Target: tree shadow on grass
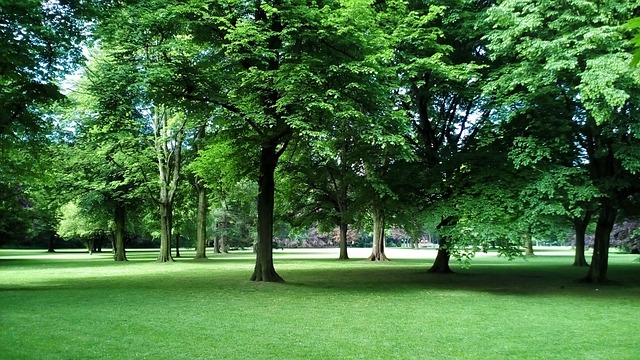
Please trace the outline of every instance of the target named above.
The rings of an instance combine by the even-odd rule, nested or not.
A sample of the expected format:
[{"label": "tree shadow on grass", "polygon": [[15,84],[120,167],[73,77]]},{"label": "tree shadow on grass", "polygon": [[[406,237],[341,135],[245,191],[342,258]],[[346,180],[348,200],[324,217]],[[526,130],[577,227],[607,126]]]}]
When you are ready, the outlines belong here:
[{"label": "tree shadow on grass", "polygon": [[339,271],[327,272],[317,277],[297,270],[284,275],[288,285],[325,289],[338,292],[364,292],[379,293],[403,291],[465,291],[504,295],[533,296],[568,296],[592,296],[596,290],[600,296],[606,295],[617,296],[623,294],[631,294],[640,295],[640,267],[634,264],[626,265],[611,265],[610,271],[612,282],[606,285],[586,284],[579,281],[586,273],[586,268],[576,268],[569,265],[559,266],[473,266],[469,269],[456,268],[454,274],[432,274],[426,272],[427,266],[422,270],[417,271],[415,267],[402,267],[391,269],[380,267],[376,269],[343,269]]},{"label": "tree shadow on grass", "polygon": [[[431,263],[422,259],[404,259],[383,263],[373,263],[360,259],[342,260],[321,258],[303,259],[276,259],[276,271],[285,278],[285,284],[260,284],[248,280],[253,266],[253,257],[248,254],[216,256],[207,261],[195,261],[191,258],[182,258],[173,264],[146,264],[154,261],[152,254],[139,252],[140,259],[126,263],[117,263],[108,259],[62,259],[54,260],[42,258],[30,259],[0,259],[0,268],[25,268],[29,271],[51,271],[72,269],[74,275],[30,280],[18,285],[0,281],[0,291],[63,290],[97,290],[107,288],[114,291],[156,291],[180,293],[193,292],[205,295],[211,292],[227,292],[231,293],[262,292],[275,296],[282,292],[307,292],[322,293],[331,292],[337,295],[410,293],[464,291],[507,296],[513,295],[522,296],[593,296],[596,290],[599,296],[640,296],[640,264],[631,262],[610,264],[609,277],[616,283],[606,286],[581,283],[577,280],[585,276],[587,269],[570,266],[570,258],[549,261],[544,260],[513,262],[491,259],[474,264],[468,270],[452,263],[455,273],[443,275],[426,273]],[[104,276],[82,272],[82,268],[97,268]],[[111,272],[112,268],[121,272]]]}]

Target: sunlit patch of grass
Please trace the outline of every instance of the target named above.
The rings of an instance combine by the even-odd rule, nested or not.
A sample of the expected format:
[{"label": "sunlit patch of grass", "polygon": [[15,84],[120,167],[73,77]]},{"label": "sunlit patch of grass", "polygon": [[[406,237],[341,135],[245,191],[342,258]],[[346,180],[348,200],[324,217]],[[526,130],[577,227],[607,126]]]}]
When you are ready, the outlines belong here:
[{"label": "sunlit patch of grass", "polygon": [[210,256],[210,261],[191,261],[192,251],[182,251],[183,257],[170,264],[155,263],[155,251],[128,252],[129,263],[114,263],[109,254],[22,252],[0,250],[0,346],[3,359],[216,359],[389,358],[414,359],[603,358],[632,359],[638,357],[638,345],[632,336],[637,330],[640,266],[633,255],[611,254],[610,274],[615,284],[600,287],[575,281],[586,274],[586,268],[573,268],[570,250],[510,262],[490,254],[477,257],[469,270],[454,265],[455,275],[426,274],[435,252],[388,248],[391,263],[372,263],[364,260],[368,250],[352,249],[353,260],[338,262],[336,249],[321,251],[275,250],[276,269],[287,280],[282,285],[247,281],[253,269],[253,255],[249,252]]}]

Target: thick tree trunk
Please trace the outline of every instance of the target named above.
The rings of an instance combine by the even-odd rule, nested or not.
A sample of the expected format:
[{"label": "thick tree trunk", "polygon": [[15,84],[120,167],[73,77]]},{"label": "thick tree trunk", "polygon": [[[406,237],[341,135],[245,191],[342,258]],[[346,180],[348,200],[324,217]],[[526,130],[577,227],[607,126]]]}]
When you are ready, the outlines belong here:
[{"label": "thick tree trunk", "polygon": [[196,253],[194,259],[207,259],[206,252],[206,221],[207,217],[208,207],[206,188],[202,183],[198,180],[196,187],[198,194],[197,224],[196,231]]},{"label": "thick tree trunk", "polygon": [[169,205],[165,204],[161,204],[160,207],[161,216],[160,217],[160,251],[157,260],[159,262],[168,262],[175,261],[171,255],[171,226],[172,228],[171,219]]},{"label": "thick tree trunk", "polygon": [[[436,258],[433,265],[428,271],[428,273],[433,273],[444,274],[453,273],[449,265],[449,261],[451,256],[449,249],[450,244],[449,243],[447,234],[440,237],[439,243],[439,247]],[[445,218],[438,224],[437,229],[441,229],[441,228],[455,225],[457,221],[454,217],[450,216]]]},{"label": "thick tree trunk", "polygon": [[574,220],[575,238],[575,254],[573,266],[585,267],[590,265],[586,262],[585,254],[585,242],[586,230],[590,221],[591,217],[591,211],[587,211],[584,218]]},{"label": "thick tree trunk", "polygon": [[597,283],[607,283],[608,256],[611,232],[613,228],[617,214],[617,209],[608,204],[603,204],[601,209],[596,228],[593,253],[591,264],[587,276],[584,280],[588,282]]},{"label": "thick tree trunk", "polygon": [[375,207],[371,212],[373,220],[373,242],[372,253],[367,260],[376,261],[389,261],[384,252],[385,241],[384,226],[385,228],[384,219],[384,211]]},{"label": "thick tree trunk", "polygon": [[347,249],[347,238],[348,224],[341,222],[339,225],[339,230],[340,242],[339,240],[340,252],[339,259],[341,260],[345,260],[349,259]]},{"label": "thick tree trunk", "polygon": [[525,254],[525,256],[532,256],[536,255],[534,253],[532,241],[532,237],[530,233],[525,233],[523,236],[524,240]]},{"label": "thick tree trunk", "polygon": [[274,201],[275,184],[274,177],[278,157],[275,145],[266,145],[261,149],[260,166],[260,170],[258,184],[258,242],[256,248],[256,262],[253,274],[250,279],[254,281],[281,282],[285,280],[277,274],[273,265],[273,251],[272,247],[273,233],[273,223]]},{"label": "thick tree trunk", "polygon": [[115,232],[115,244],[114,261],[127,261],[124,243],[125,233],[125,229],[126,211],[124,206],[120,204],[117,204],[114,212]]},{"label": "thick tree trunk", "polygon": [[449,265],[450,253],[447,247],[449,245],[446,239],[446,235],[440,238],[439,247],[436,258],[433,265],[428,271],[428,273],[433,273],[444,274],[453,273]]}]

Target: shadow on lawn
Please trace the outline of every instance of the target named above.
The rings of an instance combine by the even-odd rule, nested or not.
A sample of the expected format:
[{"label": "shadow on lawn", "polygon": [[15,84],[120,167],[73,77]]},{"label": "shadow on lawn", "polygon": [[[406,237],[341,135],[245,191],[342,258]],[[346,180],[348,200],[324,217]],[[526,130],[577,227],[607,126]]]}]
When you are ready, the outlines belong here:
[{"label": "shadow on lawn", "polygon": [[[3,284],[0,278],[0,292],[11,291],[56,290],[98,290],[107,288],[114,291],[145,291],[175,293],[191,292],[206,295],[213,292],[243,295],[249,292],[262,292],[272,297],[284,292],[331,292],[337,295],[382,294],[465,291],[508,296],[582,296],[619,297],[640,296],[640,263],[610,263],[609,278],[615,281],[612,285],[605,286],[581,283],[577,281],[586,275],[587,268],[570,267],[571,257],[548,261],[544,259],[518,262],[509,262],[493,259],[476,262],[468,270],[452,263],[455,273],[443,275],[426,273],[433,261],[421,259],[402,259],[384,263],[373,263],[360,259],[341,261],[334,259],[276,259],[276,271],[287,280],[282,284],[265,284],[248,281],[253,265],[252,253],[228,254],[211,254],[207,261],[195,261],[189,257],[180,258],[175,264],[153,264],[156,251],[128,253],[130,261],[126,263],[117,263],[110,259],[110,254],[103,253],[96,257],[80,259],[50,258],[40,257],[25,259],[0,258],[0,268],[23,268],[34,273],[70,269],[77,270],[77,276],[55,277],[31,280],[22,284]],[[108,275],[104,276],[82,274],[81,269],[103,267]],[[110,269],[118,269],[120,273],[109,273]]]},{"label": "shadow on lawn", "polygon": [[592,296],[597,291],[599,296],[640,295],[640,266],[633,264],[623,265],[610,265],[610,278],[614,280],[608,285],[586,284],[580,281],[587,273],[587,268],[580,268],[569,266],[485,266],[481,265],[473,266],[469,269],[456,269],[454,274],[432,274],[426,272],[427,266],[421,271],[416,271],[415,267],[392,269],[379,268],[362,270],[348,269],[315,276],[308,274],[299,275],[295,271],[290,276],[282,275],[291,280],[288,285],[323,289],[340,292],[364,292],[379,293],[405,291],[469,291],[502,295],[535,296],[571,295],[582,296]]}]

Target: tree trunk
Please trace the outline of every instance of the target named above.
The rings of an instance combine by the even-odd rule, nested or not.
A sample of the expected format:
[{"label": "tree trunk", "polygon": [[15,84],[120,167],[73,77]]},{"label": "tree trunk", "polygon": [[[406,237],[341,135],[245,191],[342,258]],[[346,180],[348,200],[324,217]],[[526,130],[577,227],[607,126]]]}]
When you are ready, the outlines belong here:
[{"label": "tree trunk", "polygon": [[112,248],[111,252],[115,257],[117,245],[116,244],[115,230],[111,230],[113,231],[110,231],[110,236],[111,248]]},{"label": "tree trunk", "polygon": [[125,232],[125,228],[126,212],[124,205],[118,204],[115,209],[114,213],[115,231],[115,244],[114,261],[127,261],[124,243]]},{"label": "tree trunk", "polygon": [[175,240],[176,246],[175,245],[176,250],[176,258],[180,258],[180,234],[178,233],[177,232],[175,236]]},{"label": "tree trunk", "polygon": [[[225,225],[224,230],[224,232],[223,232],[218,240],[218,251],[221,253],[228,253],[228,248],[227,250],[225,236],[227,228],[227,225]],[[224,223],[227,224],[228,222]]]},{"label": "tree trunk", "polygon": [[[163,105],[159,105],[155,107],[154,124],[154,137],[160,185],[160,192],[158,200],[160,207],[160,252],[157,259],[158,262],[168,262],[173,261],[171,254],[172,219],[175,194],[179,184],[182,159],[182,143],[184,139],[185,132],[184,127],[186,123],[186,116],[183,117],[181,124],[177,129],[169,123],[169,110]],[[177,115],[180,113],[175,113],[172,115]]]},{"label": "tree trunk", "polygon": [[536,255],[534,253],[531,233],[525,233],[523,236],[524,240],[525,254],[525,256],[532,256]]},{"label": "tree trunk", "polygon": [[272,250],[274,199],[275,185],[274,176],[278,158],[278,154],[275,145],[264,145],[261,150],[259,179],[258,180],[259,191],[258,196],[258,241],[256,249],[256,262],[253,274],[250,279],[254,281],[281,282],[285,280],[277,274],[273,265],[273,248]]},{"label": "tree trunk", "polygon": [[601,209],[596,228],[593,253],[591,264],[587,276],[584,280],[587,282],[596,283],[606,283],[607,281],[608,257],[610,237],[617,214],[617,209],[609,204],[603,204]]},{"label": "tree trunk", "polygon": [[98,237],[97,236],[97,241],[93,244],[95,244],[95,251],[101,253],[102,251],[102,247],[105,235],[102,231]]},{"label": "tree trunk", "polygon": [[214,235],[213,242],[213,249],[214,253],[220,253],[220,225],[218,225],[216,234]]},{"label": "tree trunk", "polygon": [[347,251],[347,238],[348,224],[341,222],[339,225],[339,232],[340,242],[339,240],[340,252],[339,259],[341,260],[345,260],[349,259]]},{"label": "tree trunk", "polygon": [[54,247],[55,243],[56,234],[55,233],[51,233],[49,237],[48,248],[47,252],[50,253],[54,253],[55,251]]},{"label": "tree trunk", "polygon": [[447,247],[449,246],[446,235],[440,238],[439,247],[436,258],[433,265],[428,271],[428,273],[433,273],[444,274],[453,273],[449,265],[450,253]]},{"label": "tree trunk", "polygon": [[591,211],[587,211],[583,219],[578,218],[574,219],[575,239],[575,254],[573,266],[585,267],[589,265],[586,260],[584,252],[585,252],[585,242],[586,230],[590,221],[592,216]]},{"label": "tree trunk", "polygon": [[160,251],[157,260],[159,262],[168,262],[175,261],[171,255],[171,229],[172,225],[171,222],[171,218],[169,214],[170,211],[167,204],[161,204],[160,207],[161,216],[160,217]]},{"label": "tree trunk", "polygon": [[[453,273],[449,265],[449,261],[451,256],[449,249],[448,249],[450,245],[447,234],[440,237],[439,246],[436,258],[433,265],[428,271],[428,273],[433,273],[444,274]],[[438,224],[437,229],[441,229],[441,228],[455,225],[457,221],[454,217],[450,216],[444,219]]]},{"label": "tree trunk", "polygon": [[380,209],[374,207],[371,212],[373,220],[373,242],[372,253],[367,260],[376,261],[389,261],[384,252],[385,241],[384,226],[385,228],[384,219],[384,211]]},{"label": "tree trunk", "polygon": [[87,248],[89,255],[92,255],[94,251],[95,247],[94,243],[94,239],[90,239],[88,240],[87,241]]},{"label": "tree trunk", "polygon": [[208,206],[206,188],[199,179],[196,184],[196,188],[198,193],[197,225],[196,232],[196,253],[194,259],[207,259],[206,252],[206,220],[207,218]]}]

